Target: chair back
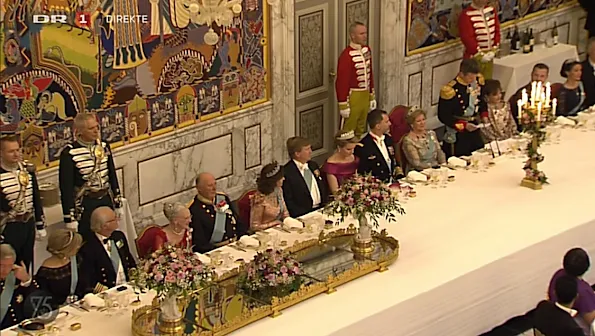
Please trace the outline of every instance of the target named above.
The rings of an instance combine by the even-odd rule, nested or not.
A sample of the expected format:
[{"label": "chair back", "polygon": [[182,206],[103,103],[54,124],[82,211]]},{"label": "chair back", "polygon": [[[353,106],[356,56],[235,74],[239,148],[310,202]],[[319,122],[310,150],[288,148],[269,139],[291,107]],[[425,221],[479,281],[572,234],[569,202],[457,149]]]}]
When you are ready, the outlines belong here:
[{"label": "chair back", "polygon": [[160,226],[155,224],[151,224],[144,227],[138,236],[135,240],[135,244],[140,258],[145,258],[150,251],[152,250],[157,232],[157,230],[161,230]]},{"label": "chair back", "polygon": [[553,83],[551,86],[551,96],[557,98],[559,95],[560,91],[563,86],[563,84],[561,83]]},{"label": "chair back", "polygon": [[397,143],[396,154],[396,158],[402,170],[405,175],[408,173],[408,167],[409,165],[403,149],[403,143],[404,135]]},{"label": "chair back", "polygon": [[256,193],[257,189],[250,189],[243,194],[238,200],[237,202],[239,214],[240,219],[244,225],[250,225],[251,200],[252,196]]},{"label": "chair back", "polygon": [[391,123],[390,129],[390,133],[394,143],[399,143],[403,137],[410,131],[410,127],[406,120],[406,118],[409,108],[403,105],[398,105],[392,109],[389,115],[389,119]]}]

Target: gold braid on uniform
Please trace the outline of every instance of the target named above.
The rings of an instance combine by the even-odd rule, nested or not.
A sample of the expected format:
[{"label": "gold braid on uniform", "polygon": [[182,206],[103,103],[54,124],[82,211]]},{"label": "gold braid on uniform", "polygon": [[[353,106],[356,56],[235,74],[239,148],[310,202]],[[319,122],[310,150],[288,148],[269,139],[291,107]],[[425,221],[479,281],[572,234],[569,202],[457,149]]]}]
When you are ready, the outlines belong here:
[{"label": "gold braid on uniform", "polygon": [[484,78],[483,74],[479,73],[477,76],[477,80],[478,84],[483,86],[484,84],[485,86],[485,76]]},{"label": "gold braid on uniform", "polygon": [[455,97],[456,93],[453,87],[456,83],[456,82],[457,81],[453,80],[446,85],[441,88],[440,94],[440,98],[447,100],[450,100]]}]

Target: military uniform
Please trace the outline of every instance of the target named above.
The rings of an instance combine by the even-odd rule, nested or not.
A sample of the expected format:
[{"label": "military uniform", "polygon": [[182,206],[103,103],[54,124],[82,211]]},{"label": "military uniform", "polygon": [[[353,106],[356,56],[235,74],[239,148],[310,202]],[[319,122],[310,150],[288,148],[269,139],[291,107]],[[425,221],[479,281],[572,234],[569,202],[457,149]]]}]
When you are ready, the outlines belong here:
[{"label": "military uniform", "polygon": [[468,123],[479,124],[481,118],[488,118],[487,103],[480,98],[481,87],[484,83],[483,76],[478,75],[478,79],[474,84],[468,85],[459,77],[450,82],[441,89],[438,107],[438,118],[446,127],[446,132],[443,144],[443,149],[447,158],[451,156],[464,156],[469,155],[474,151],[483,148],[484,145],[479,128],[472,132],[467,131],[466,126]]},{"label": "military uniform", "polygon": [[36,227],[40,230],[44,229],[45,222],[42,205],[35,172],[35,167],[25,162],[20,162],[15,170],[7,170],[0,167],[0,232],[3,237],[3,242],[11,245],[17,254],[17,264],[23,261],[28,268],[32,265],[35,239],[35,231]]},{"label": "military uniform", "polygon": [[[189,208],[192,216],[192,227],[193,246],[194,252],[205,253],[239,238],[247,233],[248,229],[247,224],[240,221],[238,214],[227,194],[218,192],[214,202],[206,199],[200,195],[196,196]],[[221,232],[217,236],[217,216],[222,217]]]},{"label": "military uniform", "polygon": [[394,179],[396,179],[398,173],[393,139],[387,135],[380,137],[377,136],[372,133],[368,133],[360,142],[362,146],[356,146],[354,153],[359,159],[358,172],[361,174],[369,174],[386,183],[390,183]]},{"label": "military uniform", "polygon": [[121,197],[113,157],[109,145],[104,142],[89,144],[77,142],[66,146],[60,156],[59,179],[64,220],[66,224],[78,221],[78,230],[85,239],[90,233],[90,217],[93,210],[104,205],[113,209],[121,207]]},{"label": "military uniform", "polygon": [[477,60],[480,65],[482,74],[488,79],[492,79],[493,65],[493,60],[498,49],[501,40],[500,25],[497,12],[493,7],[487,6],[479,9],[471,5],[462,11],[458,22],[460,38],[465,48],[464,58],[473,58]]},{"label": "military uniform", "polygon": [[[86,242],[80,249],[79,254],[82,260],[81,265],[81,274],[85,277],[84,282],[90,286],[86,291],[89,292],[98,293],[125,282],[129,281],[129,270],[136,267],[136,263],[130,251],[125,235],[120,231],[114,231],[110,237],[101,238],[96,234],[89,235]],[[117,249],[120,265],[117,270],[109,254],[113,248]]]},{"label": "military uniform", "polygon": [[[0,329],[4,329],[9,328],[19,323],[28,318],[34,317],[30,315],[33,313],[31,308],[35,308],[26,305],[36,304],[29,296],[39,289],[35,280],[33,280],[27,285],[18,283],[15,285],[12,297],[7,307],[6,306],[7,311],[3,319],[0,324]],[[0,287],[3,294],[6,289],[6,280],[0,280]],[[37,307],[41,309],[45,307]]]}]

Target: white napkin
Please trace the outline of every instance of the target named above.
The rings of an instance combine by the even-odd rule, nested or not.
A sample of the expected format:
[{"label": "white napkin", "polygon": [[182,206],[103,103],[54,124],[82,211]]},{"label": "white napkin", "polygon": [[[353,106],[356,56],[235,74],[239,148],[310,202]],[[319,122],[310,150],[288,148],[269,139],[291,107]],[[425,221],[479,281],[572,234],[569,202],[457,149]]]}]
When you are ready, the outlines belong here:
[{"label": "white napkin", "polygon": [[419,182],[426,182],[428,178],[427,177],[427,176],[419,172],[415,171],[410,171],[406,177],[412,181]]},{"label": "white napkin", "polygon": [[201,254],[197,252],[195,252],[195,254],[202,263],[206,264],[210,264],[211,262],[211,258],[208,256],[204,254]]},{"label": "white napkin", "polygon": [[83,306],[88,309],[93,308],[101,308],[105,306],[105,301],[96,295],[92,293],[89,293],[84,296],[83,301],[84,301]]},{"label": "white napkin", "polygon": [[299,229],[304,227],[303,223],[300,221],[296,219],[289,217],[288,217],[284,219],[283,223],[283,227],[287,229]]},{"label": "white napkin", "polygon": [[575,126],[576,124],[576,122],[568,118],[563,116],[560,116],[556,118],[555,123],[561,125]]},{"label": "white napkin", "polygon": [[448,159],[448,164],[454,167],[465,167],[467,166],[467,162],[464,160],[453,156]]},{"label": "white napkin", "polygon": [[250,236],[243,236],[239,239],[239,243],[244,246],[249,247],[258,247],[260,244],[260,242],[256,239]]},{"label": "white napkin", "polygon": [[510,149],[510,145],[508,139],[507,140],[497,141],[499,142],[493,141],[489,144],[486,144],[485,147],[487,149],[493,149],[493,151],[497,153],[499,148],[502,153],[508,152]]}]

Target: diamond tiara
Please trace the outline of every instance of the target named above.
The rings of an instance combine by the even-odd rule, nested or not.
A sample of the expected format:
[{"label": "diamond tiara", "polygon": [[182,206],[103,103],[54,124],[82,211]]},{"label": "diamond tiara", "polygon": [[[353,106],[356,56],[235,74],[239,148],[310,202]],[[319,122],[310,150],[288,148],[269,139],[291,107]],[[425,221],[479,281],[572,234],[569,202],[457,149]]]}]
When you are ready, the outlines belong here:
[{"label": "diamond tiara", "polygon": [[274,176],[280,172],[281,166],[276,163],[274,169],[264,175],[268,178],[270,178]]},{"label": "diamond tiara", "polygon": [[353,130],[346,132],[339,135],[336,139],[339,140],[345,141],[353,139],[355,136],[355,134]]}]

